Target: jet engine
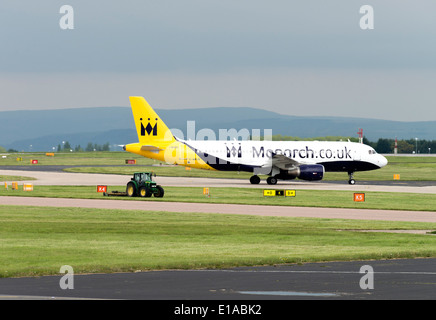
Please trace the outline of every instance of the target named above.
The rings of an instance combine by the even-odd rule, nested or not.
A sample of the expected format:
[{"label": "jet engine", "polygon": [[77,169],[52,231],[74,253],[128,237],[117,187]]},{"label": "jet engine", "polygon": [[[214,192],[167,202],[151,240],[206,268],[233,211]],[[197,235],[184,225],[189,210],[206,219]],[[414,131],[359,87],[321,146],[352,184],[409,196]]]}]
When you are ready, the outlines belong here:
[{"label": "jet engine", "polygon": [[281,175],[282,176],[286,176],[285,180],[286,179],[294,179],[298,177],[300,179],[309,181],[313,181],[322,180],[325,170],[323,165],[317,164],[313,164],[315,165],[301,165],[292,169],[288,170],[282,170]]}]

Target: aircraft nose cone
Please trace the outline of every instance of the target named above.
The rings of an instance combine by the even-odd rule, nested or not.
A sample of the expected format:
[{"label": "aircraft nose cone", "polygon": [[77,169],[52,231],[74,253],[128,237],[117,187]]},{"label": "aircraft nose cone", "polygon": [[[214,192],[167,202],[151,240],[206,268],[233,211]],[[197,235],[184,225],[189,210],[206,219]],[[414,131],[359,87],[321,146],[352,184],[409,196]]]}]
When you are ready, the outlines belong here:
[{"label": "aircraft nose cone", "polygon": [[380,155],[379,164],[380,167],[383,167],[387,165],[388,161],[384,156]]}]

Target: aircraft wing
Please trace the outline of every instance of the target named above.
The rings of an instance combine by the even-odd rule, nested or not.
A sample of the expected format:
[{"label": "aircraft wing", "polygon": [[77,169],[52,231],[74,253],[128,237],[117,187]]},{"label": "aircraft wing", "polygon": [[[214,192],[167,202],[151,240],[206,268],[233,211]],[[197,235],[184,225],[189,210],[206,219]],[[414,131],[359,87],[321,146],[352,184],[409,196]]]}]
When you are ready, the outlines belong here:
[{"label": "aircraft wing", "polygon": [[298,167],[299,166],[307,163],[300,162],[281,154],[277,154],[273,153],[271,161],[272,161],[271,165],[276,167],[280,169],[287,170]]}]

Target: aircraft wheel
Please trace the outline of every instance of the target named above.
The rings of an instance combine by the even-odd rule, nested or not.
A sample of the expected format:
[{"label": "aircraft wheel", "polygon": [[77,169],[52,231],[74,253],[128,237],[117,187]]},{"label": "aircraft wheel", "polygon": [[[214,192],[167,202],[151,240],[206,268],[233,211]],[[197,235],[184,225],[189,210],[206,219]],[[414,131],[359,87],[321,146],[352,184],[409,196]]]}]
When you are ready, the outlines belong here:
[{"label": "aircraft wheel", "polygon": [[273,177],[268,177],[267,179],[267,183],[270,185],[274,185],[277,184],[277,178]]},{"label": "aircraft wheel", "polygon": [[256,175],[252,175],[254,176],[250,177],[250,183],[253,184],[259,184],[260,182],[260,178]]},{"label": "aircraft wheel", "polygon": [[354,173],[352,172],[347,173],[349,174],[349,180],[348,182],[350,185],[354,185],[356,182],[354,178]]}]

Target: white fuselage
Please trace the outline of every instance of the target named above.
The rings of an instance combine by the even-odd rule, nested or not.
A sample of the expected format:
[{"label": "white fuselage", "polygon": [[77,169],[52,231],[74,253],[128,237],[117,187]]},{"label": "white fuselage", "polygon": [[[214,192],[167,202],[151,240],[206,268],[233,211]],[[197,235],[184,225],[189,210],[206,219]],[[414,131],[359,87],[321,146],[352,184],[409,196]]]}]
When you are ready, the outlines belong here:
[{"label": "white fuselage", "polygon": [[243,168],[256,167],[264,167],[270,165],[274,154],[280,154],[301,164],[321,164],[325,166],[326,171],[344,171],[349,172],[370,170],[381,168],[387,164],[386,158],[376,153],[374,149],[364,144],[349,142],[294,141],[184,141],[184,143],[190,147],[205,161],[210,165],[219,170],[226,170],[225,167],[231,165],[241,165],[241,171],[250,171]]}]

